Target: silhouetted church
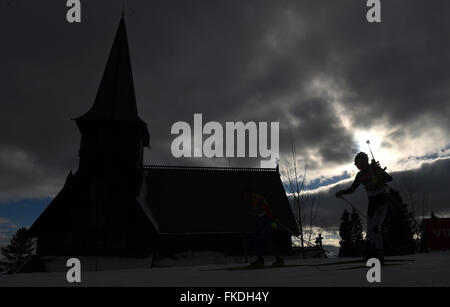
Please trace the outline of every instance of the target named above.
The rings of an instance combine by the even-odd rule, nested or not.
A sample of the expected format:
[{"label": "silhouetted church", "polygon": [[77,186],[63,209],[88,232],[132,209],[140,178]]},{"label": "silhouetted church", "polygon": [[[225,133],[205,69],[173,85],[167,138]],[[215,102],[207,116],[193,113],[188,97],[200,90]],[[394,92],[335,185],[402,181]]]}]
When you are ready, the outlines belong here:
[{"label": "silhouetted church", "polygon": [[[250,188],[266,197],[274,214],[286,228],[296,232],[297,227],[277,169],[143,166],[143,148],[149,146],[149,134],[146,123],[138,117],[125,23],[122,16],[93,107],[86,114],[74,119],[81,133],[81,143],[79,151],[79,166],[74,175],[70,172],[62,189],[28,231],[37,240],[37,256],[100,256],[146,256],[150,254],[168,255],[189,250],[213,250],[233,254],[251,253],[251,235],[255,229],[256,217],[247,203],[243,199],[244,188]],[[280,231],[276,237],[280,249],[285,252],[291,251],[291,234]]]}]

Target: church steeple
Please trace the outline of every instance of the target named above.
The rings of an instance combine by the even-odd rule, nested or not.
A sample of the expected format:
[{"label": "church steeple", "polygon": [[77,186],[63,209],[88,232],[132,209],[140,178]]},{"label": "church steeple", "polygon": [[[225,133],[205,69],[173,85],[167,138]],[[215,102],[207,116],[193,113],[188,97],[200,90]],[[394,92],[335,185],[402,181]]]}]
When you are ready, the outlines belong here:
[{"label": "church steeple", "polygon": [[130,57],[124,17],[122,16],[99,87],[94,104],[88,112],[75,119],[81,133],[81,141],[79,153],[79,170],[84,174],[102,174],[107,178],[111,179],[112,175],[108,173],[108,169],[113,165],[116,173],[122,172],[121,179],[130,182],[139,177],[140,172],[143,162],[143,147],[149,147],[149,134],[146,123],[139,118],[137,110]]},{"label": "church steeple", "polygon": [[128,123],[134,123],[142,127],[142,134],[144,146],[149,146],[149,138],[146,123],[139,118],[137,109],[133,78],[127,36],[124,18],[122,15],[109,56],[94,103],[89,111],[75,120],[79,126],[86,121],[112,121]]}]

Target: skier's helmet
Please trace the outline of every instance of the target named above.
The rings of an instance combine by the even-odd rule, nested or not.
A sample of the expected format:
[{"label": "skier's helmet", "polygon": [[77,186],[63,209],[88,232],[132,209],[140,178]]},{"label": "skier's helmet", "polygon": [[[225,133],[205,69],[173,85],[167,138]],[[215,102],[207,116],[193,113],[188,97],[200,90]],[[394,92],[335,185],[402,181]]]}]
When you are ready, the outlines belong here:
[{"label": "skier's helmet", "polygon": [[363,152],[359,152],[355,157],[355,162],[368,162],[369,158],[368,160],[368,156],[367,154]]}]

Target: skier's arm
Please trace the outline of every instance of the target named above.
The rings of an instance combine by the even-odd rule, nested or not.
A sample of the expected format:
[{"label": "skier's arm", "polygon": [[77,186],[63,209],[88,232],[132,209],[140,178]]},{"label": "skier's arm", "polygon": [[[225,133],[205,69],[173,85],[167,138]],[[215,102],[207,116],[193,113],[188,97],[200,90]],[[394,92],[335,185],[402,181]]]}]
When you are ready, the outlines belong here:
[{"label": "skier's arm", "polygon": [[267,202],[265,202],[264,205],[266,213],[269,218],[271,223],[271,227],[275,229],[276,228],[278,228],[278,224],[279,222],[277,218],[275,218]]},{"label": "skier's arm", "polygon": [[273,221],[275,220],[272,212],[269,206],[267,201],[264,198],[263,206],[266,213],[270,220]]},{"label": "skier's arm", "polygon": [[339,191],[336,193],[336,197],[339,197],[343,195],[353,193],[358,187],[361,183],[359,176],[359,173],[358,173],[355,178],[351,186],[348,188],[344,190]]}]

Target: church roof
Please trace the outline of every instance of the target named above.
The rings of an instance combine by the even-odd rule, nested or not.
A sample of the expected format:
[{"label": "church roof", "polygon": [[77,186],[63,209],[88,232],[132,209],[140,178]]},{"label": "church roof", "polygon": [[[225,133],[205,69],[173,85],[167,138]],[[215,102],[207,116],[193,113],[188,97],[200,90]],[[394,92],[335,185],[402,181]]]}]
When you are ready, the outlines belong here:
[{"label": "church roof", "polygon": [[81,120],[108,120],[137,123],[141,123],[145,124],[138,116],[132,71],[126,30],[124,18],[122,17],[118,28],[115,37],[96,97],[94,104],[88,112],[74,120],[78,121]]},{"label": "church roof", "polygon": [[299,232],[294,217],[277,169],[245,168],[184,167],[172,166],[144,166],[144,180],[138,201],[145,212],[159,233],[164,234],[240,233],[251,233],[255,231],[256,225],[256,215],[250,204],[245,201],[243,196],[246,189],[264,195],[275,218],[279,219],[283,226],[295,233]]}]

